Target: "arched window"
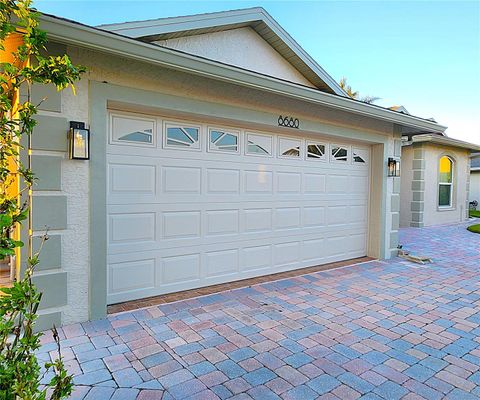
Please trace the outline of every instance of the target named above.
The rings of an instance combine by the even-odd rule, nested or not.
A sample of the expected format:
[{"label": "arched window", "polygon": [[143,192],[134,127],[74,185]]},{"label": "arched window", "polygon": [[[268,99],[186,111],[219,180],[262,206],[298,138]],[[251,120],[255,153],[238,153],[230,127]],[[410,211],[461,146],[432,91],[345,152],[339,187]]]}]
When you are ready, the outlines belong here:
[{"label": "arched window", "polygon": [[439,207],[452,207],[453,201],[453,160],[447,156],[442,156],[439,161],[439,190],[438,203]]}]

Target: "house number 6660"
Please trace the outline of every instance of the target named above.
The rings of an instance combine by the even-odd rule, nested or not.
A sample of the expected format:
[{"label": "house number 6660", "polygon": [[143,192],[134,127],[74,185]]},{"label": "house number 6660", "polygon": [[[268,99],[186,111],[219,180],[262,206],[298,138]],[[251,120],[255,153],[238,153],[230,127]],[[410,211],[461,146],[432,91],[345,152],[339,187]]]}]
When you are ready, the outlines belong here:
[{"label": "house number 6660", "polygon": [[299,120],[300,119],[287,116],[283,116],[281,114],[278,118],[278,126],[288,127],[298,129],[299,127]]}]

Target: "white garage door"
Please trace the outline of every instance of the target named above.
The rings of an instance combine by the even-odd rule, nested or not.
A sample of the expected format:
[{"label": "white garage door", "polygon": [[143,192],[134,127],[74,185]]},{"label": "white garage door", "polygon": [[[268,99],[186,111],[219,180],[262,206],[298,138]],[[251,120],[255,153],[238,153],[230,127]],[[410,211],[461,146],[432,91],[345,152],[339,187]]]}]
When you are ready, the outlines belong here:
[{"label": "white garage door", "polygon": [[360,145],[298,135],[291,129],[279,128],[278,135],[202,123],[112,112],[110,116],[110,129],[107,159],[108,177],[108,302],[113,303],[352,258],[366,255],[369,181],[369,147]]}]

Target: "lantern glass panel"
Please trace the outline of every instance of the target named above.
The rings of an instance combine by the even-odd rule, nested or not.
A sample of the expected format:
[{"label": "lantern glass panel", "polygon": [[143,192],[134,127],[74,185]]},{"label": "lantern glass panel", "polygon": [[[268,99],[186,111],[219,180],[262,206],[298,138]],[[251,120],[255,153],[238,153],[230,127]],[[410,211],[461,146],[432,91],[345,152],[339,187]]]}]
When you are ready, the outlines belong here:
[{"label": "lantern glass panel", "polygon": [[71,134],[71,159],[89,159],[89,131],[86,129],[72,129]]}]

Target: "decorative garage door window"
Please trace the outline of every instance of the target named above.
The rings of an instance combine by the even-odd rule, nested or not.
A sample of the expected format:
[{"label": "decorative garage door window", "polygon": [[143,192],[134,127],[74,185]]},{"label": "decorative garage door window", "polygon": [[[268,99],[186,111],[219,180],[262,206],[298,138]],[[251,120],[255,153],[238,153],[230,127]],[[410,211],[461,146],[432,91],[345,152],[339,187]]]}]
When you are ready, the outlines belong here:
[{"label": "decorative garage door window", "polygon": [[355,163],[366,164],[368,161],[368,150],[365,149],[353,148],[353,162]]},{"label": "decorative garage door window", "polygon": [[111,118],[112,131],[111,141],[115,143],[126,144],[132,144],[154,146],[155,144],[155,120],[128,117],[114,114]]},{"label": "decorative garage door window", "polygon": [[239,147],[238,148],[239,136],[238,132],[227,131],[214,129],[209,129],[209,150],[213,151],[230,152],[238,153]]},{"label": "decorative garage door window", "polygon": [[301,140],[297,139],[284,138],[280,137],[279,140],[279,156],[282,157],[287,157],[298,158],[300,157],[300,153],[301,145],[302,144]]},{"label": "decorative garage door window", "polygon": [[198,149],[200,148],[199,141],[199,136],[200,128],[198,127],[185,125],[166,123],[165,125],[164,146],[167,147],[183,148],[187,149],[189,148]]},{"label": "decorative garage door window", "polygon": [[272,137],[264,135],[252,134],[248,133],[247,135],[246,154],[253,155],[257,155],[272,156]]},{"label": "decorative garage door window", "polygon": [[325,160],[326,156],[326,145],[322,143],[318,143],[308,142],[307,145],[307,158],[312,159],[321,160]]},{"label": "decorative garage door window", "polygon": [[331,151],[332,161],[347,162],[348,160],[348,149],[345,147],[340,146],[336,145],[332,145]]}]

